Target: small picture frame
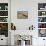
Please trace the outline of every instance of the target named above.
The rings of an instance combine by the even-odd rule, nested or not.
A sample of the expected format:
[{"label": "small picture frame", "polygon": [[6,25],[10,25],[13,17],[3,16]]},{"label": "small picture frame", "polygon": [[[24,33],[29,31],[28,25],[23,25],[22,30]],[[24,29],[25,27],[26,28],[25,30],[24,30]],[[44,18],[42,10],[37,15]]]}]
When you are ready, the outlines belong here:
[{"label": "small picture frame", "polygon": [[28,19],[28,11],[17,11],[17,19]]}]

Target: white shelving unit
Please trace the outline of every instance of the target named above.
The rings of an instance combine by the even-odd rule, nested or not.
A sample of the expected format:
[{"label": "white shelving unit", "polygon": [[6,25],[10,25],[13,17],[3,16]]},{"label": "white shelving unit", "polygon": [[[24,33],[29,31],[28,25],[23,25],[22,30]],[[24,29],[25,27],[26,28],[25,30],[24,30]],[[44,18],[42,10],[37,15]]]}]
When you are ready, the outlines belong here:
[{"label": "white shelving unit", "polygon": [[[46,34],[46,3],[39,3],[38,6],[38,31],[41,36],[39,37],[46,37],[46,35],[44,34],[40,34],[40,31],[45,31]],[[41,7],[42,9],[40,9]],[[44,8],[45,9],[43,9],[43,8]],[[45,36],[42,36],[43,35]]]},{"label": "white shelving unit", "polygon": [[[8,3],[0,3],[0,25],[1,27],[0,27],[1,29],[4,30],[4,29],[2,29],[3,26],[5,27],[6,26],[7,27],[7,33],[8,33]],[[9,35],[7,34],[7,35]],[[2,26],[1,25],[2,25]],[[7,26],[6,25],[7,25]],[[8,37],[8,36],[7,37]]]},{"label": "white shelving unit", "polygon": [[[8,19],[9,19],[8,16],[8,3],[2,3],[4,2],[0,3],[0,37],[1,35],[0,40],[0,45],[8,45],[8,22],[9,24]],[[6,6],[6,7],[5,8],[5,6]],[[3,28],[4,28],[4,29],[3,30]]]}]

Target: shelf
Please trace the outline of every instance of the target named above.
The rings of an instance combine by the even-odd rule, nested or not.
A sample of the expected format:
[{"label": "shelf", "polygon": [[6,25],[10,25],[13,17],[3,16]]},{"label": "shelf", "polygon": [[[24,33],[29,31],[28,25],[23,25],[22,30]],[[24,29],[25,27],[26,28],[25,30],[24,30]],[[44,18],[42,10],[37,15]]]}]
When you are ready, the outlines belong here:
[{"label": "shelf", "polygon": [[40,11],[46,11],[46,10],[37,10]]},{"label": "shelf", "polygon": [[7,16],[0,16],[1,17],[9,17]]},{"label": "shelf", "polygon": [[46,28],[37,28],[40,29],[46,29]]},{"label": "shelf", "polygon": [[0,22],[1,23],[9,23],[7,22]]},{"label": "shelf", "polygon": [[40,17],[46,17],[46,15],[42,16],[37,16]]},{"label": "shelf", "polygon": [[0,10],[1,11],[9,11],[7,10]]},{"label": "shelf", "polygon": [[40,23],[46,23],[46,22],[37,22]]}]

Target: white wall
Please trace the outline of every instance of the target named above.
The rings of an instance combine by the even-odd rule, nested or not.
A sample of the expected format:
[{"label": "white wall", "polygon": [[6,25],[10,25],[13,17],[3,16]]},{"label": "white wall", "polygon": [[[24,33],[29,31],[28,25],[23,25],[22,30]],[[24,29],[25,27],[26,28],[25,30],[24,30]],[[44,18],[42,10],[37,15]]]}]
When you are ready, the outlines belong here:
[{"label": "white wall", "polygon": [[[33,46],[41,46],[41,45],[39,45],[39,44],[43,44],[43,40],[41,40],[42,38],[38,38],[38,30],[37,27],[38,27],[38,18],[37,17],[38,17],[38,3],[45,3],[46,2],[46,0],[11,0],[11,22],[13,22],[15,26],[15,24],[17,29],[16,31],[18,30],[18,32],[20,32],[19,30],[21,30],[21,32],[24,32],[25,30],[28,30],[28,27],[33,24],[35,26],[35,30],[33,31],[33,36],[35,37],[33,38]],[[21,19],[18,20],[17,18],[17,11],[22,11],[22,10],[25,10],[28,11],[28,19],[24,20],[23,19],[21,20]],[[36,32],[34,33],[34,32]],[[38,44],[38,43],[40,43]],[[25,33],[26,34],[26,33]]]},{"label": "white wall", "polygon": [[[36,6],[38,5],[36,4],[37,2],[36,3],[32,1],[30,1],[30,0],[28,1],[28,0],[25,0],[25,1],[24,0],[20,0],[18,1],[18,0],[16,0],[15,1],[14,0],[11,2],[11,15],[13,16],[11,18],[12,21],[11,22],[14,22],[15,25],[16,25],[17,30],[28,30],[29,26],[31,26],[33,24],[33,20],[37,20],[37,16],[36,16],[36,19],[34,19],[35,18],[35,15],[33,15],[38,13],[34,13],[34,10],[35,10],[35,12],[36,12],[37,7]],[[25,19],[23,19],[21,20],[21,19],[17,19],[17,11],[23,11],[24,10],[24,11],[28,11],[28,19],[25,20]],[[13,2],[15,2],[14,4]],[[33,4],[35,4],[34,6]],[[13,4],[12,3],[13,3]],[[18,24],[19,23],[19,24]]]},{"label": "white wall", "polygon": [[[17,30],[27,30],[30,25],[34,24],[34,25],[37,29],[37,14],[38,16],[37,12],[38,14],[37,8],[38,10],[38,1],[40,3],[41,2],[45,2],[46,0],[45,1],[43,0],[44,1],[40,0],[39,1],[37,0],[24,0],[26,1],[22,0],[11,0],[11,22],[13,22],[16,26]],[[28,11],[28,19],[24,20],[26,19],[22,20],[24,19],[20,20],[22,19],[17,19],[17,11],[23,11],[21,10]]]}]

